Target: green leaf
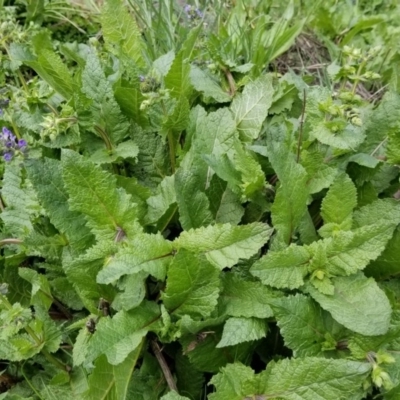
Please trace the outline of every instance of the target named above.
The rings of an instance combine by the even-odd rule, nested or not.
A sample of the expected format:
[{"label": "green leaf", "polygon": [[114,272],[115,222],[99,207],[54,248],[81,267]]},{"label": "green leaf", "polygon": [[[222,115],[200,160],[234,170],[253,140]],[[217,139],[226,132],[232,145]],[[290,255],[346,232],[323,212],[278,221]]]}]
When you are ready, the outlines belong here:
[{"label": "green leaf", "polygon": [[126,193],[123,189],[116,187],[116,182],[115,177],[89,161],[85,160],[75,152],[67,150],[63,150],[62,155],[62,164],[64,181],[70,197],[69,202],[71,210],[83,213],[88,222],[88,225],[97,236],[103,238],[115,239],[121,229],[129,238],[141,230],[136,222],[136,206],[130,202],[131,196]]},{"label": "green leaf", "polygon": [[242,400],[246,398],[255,398],[264,400],[264,396],[259,396],[245,397],[248,395],[254,394],[261,395],[262,393],[257,391],[258,387],[254,373],[252,369],[239,363],[235,362],[234,364],[229,364],[225,367],[222,368],[220,372],[212,377],[210,383],[215,386],[216,392],[209,395],[208,398],[211,400]]},{"label": "green leaf", "polygon": [[174,242],[178,249],[184,248],[194,253],[199,253],[204,254],[209,262],[221,269],[235,265],[241,259],[247,259],[256,254],[259,249],[269,240],[272,230],[267,224],[261,223],[254,223],[246,225],[238,226],[233,226],[229,224],[217,224],[215,225],[183,232]]},{"label": "green leaf", "polygon": [[105,356],[101,356],[96,360],[94,369],[88,380],[89,390],[83,395],[83,399],[88,400],[101,400],[112,399],[110,398],[121,400],[128,399],[128,386],[135,367],[142,349],[141,345],[129,354],[123,362],[116,366],[109,364]]},{"label": "green leaf", "polygon": [[309,192],[307,187],[308,177],[304,168],[295,161],[288,138],[287,127],[280,125],[272,130],[267,138],[268,142],[268,157],[272,165],[279,180],[280,184],[277,190],[274,202],[271,209],[273,224],[278,233],[278,243],[282,242],[289,245],[299,224],[307,209],[306,205],[308,200]]},{"label": "green leaf", "polygon": [[203,171],[197,168],[187,169],[182,169],[182,167],[178,169],[175,175],[175,189],[177,202],[179,209],[179,220],[184,230],[209,225],[213,220],[212,215],[209,209],[209,201],[205,193],[199,190],[199,184],[203,179],[204,176]]},{"label": "green leaf", "polygon": [[191,69],[190,62],[191,55],[201,27],[200,26],[196,29],[191,30],[181,49],[176,56],[168,72],[165,77],[164,82],[167,89],[171,90],[171,94],[175,97],[188,97],[192,91],[192,86],[190,78],[190,73]]},{"label": "green leaf", "polygon": [[205,385],[205,378],[202,372],[198,371],[189,361],[188,357],[179,352],[176,356],[175,361],[175,367],[177,379],[177,385],[179,393],[183,395],[187,396],[191,399],[201,400],[203,389]]},{"label": "green leaf", "polygon": [[146,218],[149,224],[156,224],[164,215],[169,221],[168,217],[172,217],[172,209],[174,213],[176,211],[176,207],[172,207],[176,202],[175,184],[175,180],[174,176],[166,176],[160,184],[155,194],[147,199],[148,208],[148,212]]},{"label": "green leaf", "polygon": [[136,23],[134,18],[130,15],[123,2],[119,0],[107,0],[102,10],[101,17],[102,32],[108,48],[115,48],[117,54],[122,52],[136,63],[139,67],[144,67],[145,65],[143,57],[142,40],[141,33]]},{"label": "green leaf", "polygon": [[303,279],[307,273],[307,266],[311,257],[310,253],[306,248],[292,244],[284,250],[278,251],[270,251],[256,262],[253,265],[250,269],[251,274],[255,276],[261,280],[263,284],[272,286],[278,288],[286,288],[293,289],[301,287],[304,283]]},{"label": "green leaf", "polygon": [[144,302],[141,306],[130,311],[120,311],[111,318],[107,317],[101,318],[96,327],[96,329],[89,342],[85,362],[89,363],[93,361],[103,354],[105,354],[109,363],[113,365],[117,365],[123,362],[131,352],[138,348],[147,332],[155,326],[160,315],[159,307],[153,302]]},{"label": "green leaf", "polygon": [[35,198],[34,193],[25,187],[21,168],[15,164],[7,164],[3,176],[1,196],[6,206],[1,213],[1,218],[4,224],[3,230],[9,234],[20,239],[22,239],[28,235],[33,229],[30,217],[37,213],[38,209],[37,202]]},{"label": "green leaf", "polygon": [[334,294],[329,296],[321,293],[310,285],[307,286],[307,290],[311,295],[321,306],[324,309],[331,313],[334,319],[352,331],[368,336],[373,336],[385,334],[388,330],[392,311],[389,301],[386,296],[373,279],[368,279],[360,273],[347,277],[340,277],[332,278],[332,283],[334,287]]},{"label": "green leaf", "polygon": [[49,283],[46,276],[42,274],[40,274],[34,270],[26,268],[19,268],[19,274],[22,278],[31,283],[32,287],[31,292],[31,305],[41,307],[48,311],[53,302],[53,298],[51,292]]},{"label": "green leaf", "polygon": [[82,74],[82,92],[91,100],[90,110],[94,125],[95,132],[99,134],[105,142],[105,144],[109,150],[114,145],[126,136],[130,125],[126,117],[122,114],[119,106],[114,97],[111,83],[107,80],[100,64],[100,62],[94,50],[92,50],[88,55],[85,68]]},{"label": "green leaf", "polygon": [[287,400],[315,400],[317,396],[325,400],[338,400],[340,397],[349,399],[353,396],[358,399],[363,392],[362,385],[372,369],[368,362],[358,362],[341,359],[336,360],[332,359],[310,357],[273,362],[269,365],[267,371],[266,381],[262,382],[266,388],[266,396],[270,395],[276,398],[281,398]]},{"label": "green leaf", "polygon": [[194,318],[208,317],[216,307],[220,289],[219,272],[217,268],[206,260],[205,257],[196,255],[184,250],[180,250],[174,258],[168,269],[168,277],[165,291],[162,295],[162,299],[166,308],[172,313],[179,316],[187,314]]},{"label": "green leaf", "polygon": [[286,346],[293,350],[294,357],[323,356],[323,350],[333,350],[329,345],[328,339],[333,337],[337,343],[342,338],[344,329],[334,320],[329,313],[323,310],[318,304],[308,297],[301,294],[297,294],[294,296],[283,297],[271,303],[271,305]]},{"label": "green leaf", "polygon": [[243,342],[252,341],[258,340],[266,336],[267,330],[267,325],[265,321],[261,319],[255,318],[241,318],[233,317],[228,319],[225,323],[221,339],[217,345],[217,348],[222,348],[224,347],[236,345]]},{"label": "green leaf", "polygon": [[165,279],[166,267],[171,261],[172,254],[172,243],[168,241],[160,234],[153,235],[149,234],[138,234],[127,242],[125,246],[120,248],[117,253],[105,263],[104,267],[99,273],[97,277],[97,282],[107,284],[115,281],[123,275],[130,274],[134,274],[143,271],[161,280]]},{"label": "green leaf", "polygon": [[236,226],[240,221],[244,213],[244,209],[241,204],[239,196],[228,188],[228,184],[216,175],[213,175],[209,187],[206,192],[210,202],[210,210],[214,218],[216,223],[229,223]]},{"label": "green leaf", "polygon": [[273,314],[270,304],[273,299],[274,301],[276,294],[259,282],[247,281],[235,274],[231,273],[224,273],[221,277],[223,288],[219,300],[219,315],[227,315],[235,317],[245,317],[268,318],[272,316]]},{"label": "green leaf", "polygon": [[73,96],[75,90],[77,89],[75,85],[68,67],[63,63],[59,55],[47,48],[39,49],[37,60],[31,61],[25,60],[24,63],[36,71],[39,76],[44,80],[56,91],[68,100]]},{"label": "green leaf", "polygon": [[88,228],[82,224],[82,214],[78,212],[69,210],[68,203],[68,194],[64,186],[62,176],[61,163],[53,159],[46,158],[43,160],[30,160],[26,167],[29,178],[32,182],[36,191],[41,204],[47,211],[51,222],[60,232],[65,233],[71,246],[78,251],[82,251],[91,245],[93,241],[93,237]]},{"label": "green leaf", "polygon": [[112,163],[123,160],[130,159],[135,160],[139,152],[138,146],[132,140],[128,140],[121,143],[111,150],[101,149],[97,150],[94,154],[91,155],[90,160],[95,163],[98,164]]},{"label": "green leaf", "polygon": [[271,399],[294,400],[315,400],[317,396],[325,400],[335,400],[344,396],[351,398],[362,393],[362,385],[372,367],[367,363],[343,360],[308,357],[299,359],[284,360],[269,363],[267,370],[255,376],[252,369],[238,363],[228,365],[212,378],[211,382],[216,388],[216,392],[209,396],[209,400],[242,400],[246,398],[251,398],[263,400]]},{"label": "green leaf", "polygon": [[118,286],[123,292],[117,293],[112,304],[112,307],[117,310],[121,310],[122,309],[126,311],[138,307],[145,297],[146,293],[146,288],[145,281],[148,275],[146,272],[142,271],[137,273],[131,274],[124,279]]},{"label": "green leaf", "polygon": [[72,284],[81,300],[87,309],[96,315],[98,312],[98,306],[100,298],[112,299],[116,293],[113,287],[100,285],[96,282],[96,277],[107,259],[109,259],[116,251],[116,245],[112,242],[99,242],[85,253],[79,257],[74,257],[72,254],[70,258],[65,257],[63,261],[63,269],[68,279]]},{"label": "green leaf", "polygon": [[206,103],[214,101],[218,103],[223,103],[230,102],[231,98],[229,94],[221,88],[220,84],[217,81],[212,75],[194,65],[191,66],[190,75],[191,83],[195,89],[203,94]]},{"label": "green leaf", "polygon": [[246,85],[242,94],[237,95],[232,102],[231,108],[240,136],[243,141],[250,141],[255,139],[259,136],[262,124],[267,116],[270,107],[272,103],[273,94],[272,79],[271,75],[264,75]]},{"label": "green leaf", "polygon": [[321,215],[324,221],[325,225],[327,224],[339,227],[339,229],[347,230],[351,229],[352,223],[352,213],[357,204],[357,198],[356,187],[347,175],[343,174],[336,177],[336,178],[333,184],[330,188],[321,205]]}]

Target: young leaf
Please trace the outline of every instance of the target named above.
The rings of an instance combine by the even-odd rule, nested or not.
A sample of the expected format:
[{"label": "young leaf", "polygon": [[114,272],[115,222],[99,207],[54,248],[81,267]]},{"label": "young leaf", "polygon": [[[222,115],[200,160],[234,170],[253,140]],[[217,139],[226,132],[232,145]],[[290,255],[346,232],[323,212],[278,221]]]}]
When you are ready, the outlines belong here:
[{"label": "young leaf", "polygon": [[214,101],[220,103],[225,103],[230,102],[231,98],[227,92],[223,90],[219,84],[212,75],[194,65],[191,66],[190,75],[191,83],[195,89],[203,94],[206,103]]},{"label": "young leaf", "polygon": [[324,311],[318,304],[308,297],[301,294],[293,296],[283,297],[271,302],[271,305],[286,346],[293,350],[295,357],[323,356],[323,350],[333,350],[329,346],[328,337],[332,337],[337,341],[341,339],[343,334],[344,328],[335,321],[328,312]]},{"label": "young leaf", "polygon": [[117,54],[122,52],[136,63],[139,67],[144,67],[145,65],[143,57],[142,40],[140,31],[133,17],[129,13],[122,1],[118,0],[107,0],[102,10],[101,17],[102,32],[108,48],[115,48]]},{"label": "young leaf", "polygon": [[96,331],[94,332],[88,345],[86,363],[90,363],[99,357],[100,355],[105,354],[109,363],[113,365],[121,364],[128,356],[131,352],[138,348],[147,332],[155,326],[160,315],[159,307],[153,302],[144,302],[141,306],[128,312],[120,311],[111,318],[107,317],[101,318],[96,327]]},{"label": "young leaf", "polygon": [[129,354],[123,362],[116,366],[108,363],[107,358],[103,355],[96,360],[94,369],[88,380],[89,389],[83,396],[83,400],[105,400],[111,398],[122,400],[128,399],[128,387],[132,374],[142,350],[142,346],[139,346]]},{"label": "young leaf", "polygon": [[120,108],[114,97],[111,83],[107,80],[94,50],[92,50],[88,55],[85,68],[82,74],[82,91],[91,101],[90,109],[95,127],[95,131],[100,134],[108,149],[122,140],[126,136],[130,125],[126,118],[121,112]]},{"label": "young leaf", "polygon": [[173,391],[172,391],[165,395],[159,400],[190,400],[189,398],[184,396],[180,396],[177,392]]},{"label": "young leaf", "polygon": [[219,315],[227,315],[235,317],[246,317],[267,318],[272,316],[273,314],[272,310],[269,304],[274,300],[275,296],[274,292],[259,282],[245,280],[236,274],[230,273],[224,273],[221,277],[223,288],[219,300]]},{"label": "young leaf", "polygon": [[292,244],[284,250],[278,251],[270,251],[256,262],[253,265],[250,269],[251,274],[259,278],[265,285],[269,285],[278,288],[286,288],[293,289],[301,287],[304,283],[303,279],[307,273],[308,263],[311,257],[310,253],[306,248]]},{"label": "young leaf", "polygon": [[253,223],[247,225],[237,226],[233,226],[229,224],[220,224],[183,232],[174,242],[178,249],[184,248],[192,252],[204,254],[209,261],[218,268],[222,269],[226,267],[231,267],[237,263],[240,259],[247,259],[254,255],[268,240],[273,231],[267,224],[261,223]]},{"label": "young leaf", "polygon": [[166,308],[172,313],[179,316],[188,315],[194,318],[208,317],[216,307],[219,294],[219,272],[217,268],[206,260],[205,257],[199,256],[183,249],[178,252],[168,269],[168,274],[167,283],[165,291],[162,295],[162,299]]},{"label": "young leaf", "polygon": [[236,345],[243,342],[252,341],[258,340],[266,336],[267,330],[267,325],[265,321],[261,319],[255,318],[239,318],[233,317],[228,319],[225,323],[221,339],[217,345],[217,348],[222,348],[224,347]]},{"label": "young leaf", "polygon": [[307,285],[307,290],[316,301],[320,304],[322,308],[330,312],[334,319],[349,329],[366,336],[373,336],[385,334],[388,331],[392,312],[390,304],[385,294],[378,286],[374,280],[366,278],[362,273],[360,273],[347,277],[340,277],[332,278],[332,282],[334,287],[334,295],[329,296],[321,293],[310,285]]},{"label": "young leaf", "polygon": [[307,186],[308,178],[307,174],[303,167],[295,161],[294,156],[291,151],[291,146],[288,137],[287,127],[281,125],[272,129],[268,138],[268,157],[276,173],[280,183],[276,194],[274,203],[271,208],[272,220],[274,226],[278,232],[278,244],[282,242],[287,245],[290,244],[293,235],[307,209],[306,205],[309,194]]},{"label": "young leaf", "polygon": [[77,294],[86,308],[95,314],[98,312],[98,306],[100,298],[113,299],[116,291],[110,286],[99,285],[96,281],[96,276],[104,264],[105,260],[112,256],[116,251],[116,244],[112,242],[99,242],[88,250],[84,254],[79,257],[74,257],[72,254],[69,260],[66,256],[63,262],[63,269],[68,279],[74,287]]},{"label": "young leaf", "polygon": [[268,110],[272,103],[273,94],[272,79],[271,75],[264,75],[246,85],[242,94],[238,95],[234,99],[232,103],[231,108],[240,136],[243,141],[251,141],[255,139],[259,136],[262,124],[268,114]]},{"label": "young leaf", "polygon": [[329,190],[321,205],[321,215],[325,224],[336,224],[342,229],[347,230],[351,229],[352,223],[352,213],[357,204],[356,187],[347,175],[343,174],[338,176]]},{"label": "young leaf", "polygon": [[210,202],[210,210],[214,218],[216,223],[229,223],[236,226],[240,221],[244,213],[244,209],[241,204],[239,196],[228,188],[228,184],[216,175],[213,175],[209,187],[206,192]]},{"label": "young leaf", "polygon": [[175,97],[188,97],[192,91],[192,87],[190,79],[190,72],[191,68],[189,62],[195,43],[200,32],[200,25],[199,28],[191,30],[179,53],[176,56],[164,80],[166,88],[171,90],[172,95]]},{"label": "young leaf", "polygon": [[66,187],[70,197],[69,201],[71,210],[83,213],[88,221],[88,225],[98,237],[107,238],[114,240],[120,229],[129,237],[141,230],[136,222],[136,206],[130,202],[130,196],[121,188],[117,189],[115,177],[89,161],[85,160],[74,151],[64,150],[62,154],[62,159],[63,175]]},{"label": "young leaf", "polygon": [[97,277],[97,282],[107,284],[115,281],[123,275],[137,273],[143,271],[154,276],[160,280],[165,279],[166,267],[171,261],[172,253],[172,244],[168,241],[160,234],[155,235],[147,234],[137,234],[109,260],[105,263],[104,267],[99,273]]}]

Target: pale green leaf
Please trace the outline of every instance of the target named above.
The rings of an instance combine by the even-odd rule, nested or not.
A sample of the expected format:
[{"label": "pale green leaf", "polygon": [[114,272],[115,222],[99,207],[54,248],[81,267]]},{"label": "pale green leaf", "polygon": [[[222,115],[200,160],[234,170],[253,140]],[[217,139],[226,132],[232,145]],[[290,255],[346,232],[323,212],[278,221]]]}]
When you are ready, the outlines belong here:
[{"label": "pale green leaf", "polygon": [[102,10],[101,17],[102,32],[105,39],[106,43],[109,48],[116,47],[117,54],[121,51],[138,65],[142,67],[145,65],[143,57],[142,44],[142,39],[140,31],[132,15],[128,11],[122,1],[118,0],[107,0]]},{"label": "pale green leaf", "polygon": [[174,258],[168,269],[168,275],[165,292],[162,295],[162,299],[165,306],[170,312],[180,316],[187,314],[195,318],[208,317],[216,307],[220,289],[219,274],[219,270],[202,256],[197,255],[181,249]]},{"label": "pale green leaf", "polygon": [[83,395],[83,399],[88,400],[109,400],[113,399],[118,400],[128,400],[128,386],[135,367],[142,349],[140,346],[129,354],[123,362],[118,365],[113,365],[109,364],[105,356],[100,356],[94,364],[94,369],[92,373],[88,378],[89,390]]},{"label": "pale green leaf", "polygon": [[171,93],[174,97],[189,96],[193,90],[191,85],[190,74],[191,67],[190,64],[190,58],[196,41],[200,31],[200,25],[199,28],[191,30],[182,47],[176,56],[168,72],[165,77],[164,81],[166,88],[171,90]]},{"label": "pale green leaf", "polygon": [[115,281],[123,275],[130,274],[134,274],[143,271],[156,277],[161,280],[165,279],[166,267],[171,261],[172,253],[172,244],[168,241],[160,234],[153,234],[138,234],[128,241],[125,246],[121,247],[116,254],[105,263],[104,267],[97,276],[97,282],[107,284]]},{"label": "pale green leaf", "polygon": [[266,336],[267,330],[267,325],[265,321],[261,319],[255,318],[243,318],[233,317],[228,319],[225,323],[221,339],[217,345],[218,349],[219,348],[236,345],[243,342],[252,341],[258,340]]},{"label": "pale green leaf", "polygon": [[392,311],[389,301],[386,296],[373,279],[368,279],[360,273],[347,277],[340,277],[332,278],[332,282],[334,286],[334,294],[330,296],[321,293],[310,285],[307,286],[307,290],[316,301],[320,304],[322,308],[330,312],[334,319],[349,329],[366,336],[373,336],[385,334],[388,330]]},{"label": "pale green leaf", "polygon": [[50,286],[46,275],[40,274],[36,271],[32,269],[26,268],[19,268],[19,275],[24,279],[31,283],[32,287],[31,292],[31,305],[41,307],[48,311],[53,302],[53,297],[51,293]]},{"label": "pale green leaf", "polygon": [[272,103],[273,94],[272,79],[271,75],[264,75],[246,85],[242,94],[237,95],[232,102],[231,109],[242,140],[246,141],[250,141],[255,139],[259,136],[262,124],[268,114],[268,110]]},{"label": "pale green leaf", "polygon": [[323,350],[334,350],[328,346],[330,345],[327,338],[332,337],[336,342],[343,338],[343,334],[344,328],[334,321],[330,314],[322,309],[317,303],[310,298],[300,294],[293,296],[283,297],[271,303],[271,305],[286,346],[293,350],[294,357],[323,356]]},{"label": "pale green leaf", "polygon": [[229,94],[221,88],[220,84],[217,81],[212,75],[202,70],[198,67],[194,65],[191,66],[190,75],[191,83],[197,91],[202,93],[204,97],[206,102],[210,102],[213,100],[219,103],[223,103],[230,102],[231,98]]},{"label": "pale green leaf", "polygon": [[153,302],[144,302],[141,306],[130,311],[121,311],[114,315],[113,318],[107,317],[101,318],[96,327],[96,329],[88,345],[87,356],[85,360],[88,364],[96,359],[101,355],[105,354],[109,363],[113,365],[117,365],[123,362],[128,356],[133,351],[140,346],[144,337],[151,328],[156,324],[160,314],[159,307]]},{"label": "pale green leaf", "polygon": [[306,276],[308,263],[311,257],[310,253],[306,248],[292,244],[283,250],[279,251],[270,251],[265,255],[253,264],[250,270],[251,274],[260,279],[264,284],[279,288],[286,288],[293,289],[301,287],[304,283],[303,278]]},{"label": "pale green leaf", "polygon": [[228,223],[235,225],[239,223],[244,213],[244,209],[241,204],[239,196],[227,187],[229,185],[215,174],[210,181],[210,185],[206,192],[207,195],[210,201],[210,210],[212,213],[216,223]]},{"label": "pale green leaf", "polygon": [[56,91],[68,100],[72,97],[76,88],[70,72],[67,66],[62,61],[59,55],[47,48],[44,48],[39,51],[37,60],[33,61],[24,60],[24,63],[35,70],[40,77],[44,80]]},{"label": "pale green leaf", "polygon": [[341,359],[332,359],[308,357],[309,358],[287,359],[269,364],[267,369],[266,380],[262,382],[266,389],[266,399],[271,396],[287,400],[337,400],[341,398],[351,399],[355,395],[359,395],[355,398],[361,398],[361,394],[364,393],[362,385],[369,374],[371,370],[371,365],[366,362],[358,362]]},{"label": "pale green leaf", "polygon": [[63,150],[62,157],[63,176],[66,187],[70,197],[69,201],[71,210],[80,212],[84,214],[88,222],[88,226],[100,237],[104,238],[115,239],[121,229],[128,237],[133,235],[140,231],[138,224],[136,222],[136,206],[131,201],[131,196],[126,193],[122,188],[117,188],[115,177],[89,161],[85,160],[75,152],[68,150]]},{"label": "pale green leaf", "polygon": [[324,199],[321,206],[321,215],[325,224],[336,224],[340,229],[347,230],[351,229],[352,223],[352,213],[357,204],[357,197],[356,188],[354,184],[346,174],[337,176]]},{"label": "pale green leaf", "polygon": [[109,141],[114,145],[126,136],[130,125],[127,119],[122,113],[118,104],[115,100],[111,83],[107,80],[98,58],[93,49],[88,55],[85,68],[82,74],[82,92],[91,100],[90,110],[94,125],[95,132],[99,134],[103,140]]},{"label": "pale green leaf", "polygon": [[202,226],[206,226],[213,222],[213,218],[209,209],[210,205],[206,194],[199,189],[199,182],[204,181],[204,176],[203,169],[199,170],[198,168],[184,169],[181,166],[175,174],[175,186],[176,198],[179,209],[179,219],[183,229],[187,230],[193,228],[198,228]]},{"label": "pale green leaf", "polygon": [[272,316],[273,314],[270,304],[276,295],[269,289],[267,287],[256,281],[248,281],[233,273],[224,273],[221,278],[223,286],[223,289],[220,295],[219,304],[220,315],[227,315],[235,317],[246,317],[267,318]]},{"label": "pale green leaf", "polygon": [[96,281],[97,274],[101,269],[104,264],[116,251],[116,244],[112,242],[99,242],[88,250],[78,258],[71,254],[69,260],[66,256],[63,262],[63,269],[68,279],[72,284],[77,294],[87,309],[94,313],[98,313],[98,305],[100,298],[111,299],[114,297],[115,289],[109,286],[99,285]]},{"label": "pale green leaf", "polygon": [[109,151],[104,148],[98,150],[90,156],[90,160],[95,163],[98,164],[114,163],[115,162],[127,159],[135,160],[139,152],[138,146],[133,141],[129,140],[118,144],[116,147]]},{"label": "pale green leaf", "polygon": [[267,224],[261,223],[253,223],[248,225],[234,226],[227,224],[217,224],[215,225],[183,232],[174,242],[177,248],[183,248],[195,253],[200,253],[205,255],[212,264],[221,269],[235,265],[241,259],[247,259],[256,254],[259,249],[269,240],[272,230]]},{"label": "pale green leaf", "polygon": [[272,129],[267,138],[268,142],[268,157],[272,165],[279,180],[279,186],[276,193],[275,200],[271,209],[273,224],[278,233],[278,243],[289,244],[299,224],[307,209],[307,203],[309,192],[307,187],[308,177],[306,170],[299,164],[295,160],[294,155],[291,151],[291,146],[288,137],[288,127],[281,125]]},{"label": "pale green leaf", "polygon": [[321,190],[330,186],[335,178],[337,171],[334,167],[330,166],[324,159],[323,155],[318,149],[313,150],[305,150],[301,152],[301,158],[300,158],[302,166],[304,167],[308,175],[308,179],[307,186],[309,190],[310,194],[317,193],[321,191]]},{"label": "pale green leaf", "polygon": [[122,309],[126,311],[134,308],[140,305],[145,297],[146,293],[146,288],[145,281],[148,275],[146,272],[142,271],[140,272],[128,275],[118,286],[120,290],[124,291],[117,293],[112,303],[112,307],[118,311]]}]

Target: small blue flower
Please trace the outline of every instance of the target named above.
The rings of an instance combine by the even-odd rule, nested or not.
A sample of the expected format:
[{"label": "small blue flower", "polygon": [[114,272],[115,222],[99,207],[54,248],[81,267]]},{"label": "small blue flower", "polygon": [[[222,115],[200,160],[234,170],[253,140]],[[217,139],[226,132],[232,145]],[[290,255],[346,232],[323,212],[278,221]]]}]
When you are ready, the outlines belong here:
[{"label": "small blue flower", "polygon": [[147,78],[143,75],[139,75],[139,80],[140,82],[144,82],[146,79]]},{"label": "small blue flower", "polygon": [[4,154],[3,157],[6,162],[12,161],[11,160],[13,155],[11,154],[13,153],[8,152]]},{"label": "small blue flower", "polygon": [[197,15],[199,18],[203,18],[204,17],[204,13],[199,9],[196,9],[195,11]]},{"label": "small blue flower", "polygon": [[18,142],[18,146],[20,149],[26,147],[27,145],[27,143],[25,139],[20,139]]},{"label": "small blue flower", "polygon": [[187,5],[189,4],[185,5],[184,10],[184,12],[188,14],[191,10],[191,5]]}]

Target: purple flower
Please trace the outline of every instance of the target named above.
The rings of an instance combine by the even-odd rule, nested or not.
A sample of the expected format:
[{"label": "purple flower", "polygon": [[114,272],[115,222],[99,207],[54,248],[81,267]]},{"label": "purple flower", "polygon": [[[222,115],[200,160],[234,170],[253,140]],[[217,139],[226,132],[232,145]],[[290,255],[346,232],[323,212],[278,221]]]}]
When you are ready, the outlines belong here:
[{"label": "purple flower", "polygon": [[146,79],[144,75],[139,75],[139,80],[140,82],[144,82]]},{"label": "purple flower", "polygon": [[196,9],[195,11],[197,15],[199,18],[203,18],[204,17],[204,13],[199,9]]},{"label": "purple flower", "polygon": [[12,157],[12,153],[8,152],[6,153],[5,153],[3,157],[6,162],[7,162],[11,161]]},{"label": "purple flower", "polygon": [[18,140],[18,146],[20,149],[26,147],[27,145],[27,143],[25,139],[22,139]]},{"label": "purple flower", "polygon": [[191,9],[191,5],[187,5],[189,4],[185,5],[184,10],[184,12],[188,14],[189,13]]},{"label": "purple flower", "polygon": [[4,127],[2,128],[3,138],[6,140],[15,140],[15,136],[13,134],[8,128]]}]

